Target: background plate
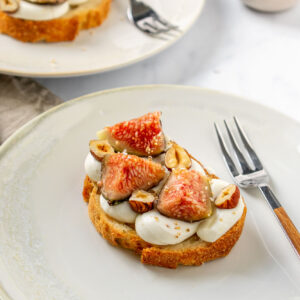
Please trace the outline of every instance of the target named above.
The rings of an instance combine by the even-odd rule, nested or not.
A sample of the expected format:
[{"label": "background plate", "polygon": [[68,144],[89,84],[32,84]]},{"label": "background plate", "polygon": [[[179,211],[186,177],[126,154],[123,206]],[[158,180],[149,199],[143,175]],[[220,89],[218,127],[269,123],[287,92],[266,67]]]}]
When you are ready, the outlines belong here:
[{"label": "background plate", "polygon": [[205,0],[145,0],[163,16],[168,20],[181,28],[182,32],[178,34],[178,38],[172,38],[168,41],[152,38],[145,35],[138,30],[127,20],[126,11],[128,5],[128,1],[120,0],[113,0],[110,14],[107,19],[100,27],[81,32],[74,42],[53,43],[51,44],[42,43],[32,44],[19,42],[7,36],[0,34],[0,73],[5,73],[23,76],[42,77],[52,77],[75,76],[107,71],[140,61],[163,50],[172,44],[189,29],[201,12]]},{"label": "background plate", "polygon": [[111,90],[86,96],[64,104],[38,117],[14,134],[0,149],[0,281],[4,291],[14,299],[141,299],[165,299],[167,294],[170,299],[216,298],[229,299],[298,299],[300,282],[299,261],[267,204],[256,190],[242,191],[249,209],[243,234],[231,253],[226,258],[207,263],[200,267],[180,267],[174,270],[142,265],[137,256],[128,251],[112,247],[98,235],[88,217],[87,206],[82,199],[81,191],[85,174],[83,165],[88,149],[88,143],[103,126],[141,115],[149,111],[162,110],[165,132],[207,165],[213,167],[219,176],[231,181],[221,157],[213,129],[213,122],[236,115],[240,118],[261,158],[271,175],[275,192],[299,229],[299,208],[300,128],[298,123],[270,109],[233,96],[196,88],[168,86],[148,86]]}]

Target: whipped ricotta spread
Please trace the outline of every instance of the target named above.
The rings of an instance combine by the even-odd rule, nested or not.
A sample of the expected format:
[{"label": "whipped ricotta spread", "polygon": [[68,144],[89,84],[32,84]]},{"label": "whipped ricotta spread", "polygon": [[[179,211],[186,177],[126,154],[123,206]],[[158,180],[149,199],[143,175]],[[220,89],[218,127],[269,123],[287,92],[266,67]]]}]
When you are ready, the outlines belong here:
[{"label": "whipped ricotta spread", "polygon": [[131,224],[135,223],[136,218],[138,214],[132,210],[128,201],[121,202],[121,203],[116,205],[110,206],[105,198],[101,195],[100,196],[100,204],[102,209],[104,210],[106,214],[117,220],[121,222],[127,223],[131,223]]},{"label": "whipped ricotta spread", "polygon": [[196,233],[199,223],[200,222],[190,223],[170,218],[164,216],[154,209],[146,213],[139,215],[136,220],[135,225],[135,229],[138,235],[145,241],[153,244],[162,245],[176,244],[182,242]]},{"label": "whipped ricotta spread", "polygon": [[[240,198],[238,204],[235,208],[231,209],[222,209],[216,208],[212,216],[200,222],[199,227],[197,231],[197,235],[203,240],[209,242],[214,242],[228,231],[241,217],[243,213],[244,207],[244,203],[241,197]],[[214,200],[222,190],[224,188],[229,184],[222,180],[217,179],[213,179],[211,182],[211,187]]]},{"label": "whipped ricotta spread", "polygon": [[206,175],[205,171],[203,169],[200,164],[193,160],[192,159],[192,164],[190,170],[194,170],[197,171],[202,175]]},{"label": "whipped ricotta spread", "polygon": [[15,18],[36,21],[45,21],[54,19],[62,17],[64,15],[71,9],[70,6],[76,6],[84,3],[89,0],[69,0],[61,4],[41,4],[31,3],[24,0],[21,0],[19,4],[19,8],[17,12],[10,14]]},{"label": "whipped ricotta spread", "polygon": [[223,180],[219,179],[212,179],[210,182],[211,189],[212,193],[213,200],[217,200],[216,199],[221,192],[225,187],[229,185],[229,183]]},{"label": "whipped ricotta spread", "polygon": [[[105,198],[101,194],[100,199],[100,204],[105,213],[120,222],[135,224],[135,228],[138,235],[147,242],[158,245],[168,245],[180,243],[196,233],[203,240],[209,242],[214,242],[228,231],[242,216],[244,208],[244,203],[241,197],[237,206],[232,209],[223,209],[215,208],[212,216],[202,221],[191,223],[170,218],[162,215],[155,209],[143,214],[138,214],[132,210],[128,201],[118,204],[110,206]],[[99,181],[101,174],[101,163],[98,161],[89,153],[85,160],[85,170],[88,176],[94,181]],[[213,198],[214,201],[224,188],[230,184],[226,181],[218,179],[212,179],[210,182]],[[191,169],[195,170],[205,175],[205,173],[202,167],[197,162],[193,161]],[[168,175],[155,187],[151,189],[154,191],[160,191],[168,176]]]},{"label": "whipped ricotta spread", "polygon": [[99,181],[101,177],[101,162],[100,162],[94,158],[90,151],[86,157],[84,165],[86,174],[94,181]]},{"label": "whipped ricotta spread", "polygon": [[69,2],[67,1],[61,4],[52,5],[46,4],[36,4],[21,0],[19,4],[19,10],[11,15],[15,18],[38,21],[43,21],[55,19],[60,17],[67,13],[69,10]]}]

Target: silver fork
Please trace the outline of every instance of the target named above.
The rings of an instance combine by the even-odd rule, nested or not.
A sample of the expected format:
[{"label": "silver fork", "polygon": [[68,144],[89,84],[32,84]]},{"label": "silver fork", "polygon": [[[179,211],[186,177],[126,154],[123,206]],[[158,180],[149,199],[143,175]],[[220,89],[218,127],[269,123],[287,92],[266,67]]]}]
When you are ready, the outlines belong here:
[{"label": "silver fork", "polygon": [[160,39],[167,40],[171,36],[176,36],[172,33],[176,32],[181,32],[178,26],[172,24],[164,19],[155,12],[151,7],[140,1],[130,0],[129,2],[129,6],[127,10],[127,15],[129,20],[140,30],[144,33],[151,36],[151,37],[155,37]]},{"label": "silver fork", "polygon": [[287,236],[296,251],[300,257],[300,235],[297,229],[274,194],[268,184],[269,180],[269,177],[261,162],[250,143],[240,123],[236,117],[234,117],[234,121],[245,149],[248,155],[252,161],[255,168],[253,169],[250,167],[237,142],[231,129],[226,121],[224,120],[225,127],[228,134],[231,145],[241,168],[242,172],[239,172],[229,152],[218,125],[214,123],[215,128],[218,139],[225,162],[235,182],[242,188],[257,187],[262,193],[265,199],[267,200],[282,226]]}]

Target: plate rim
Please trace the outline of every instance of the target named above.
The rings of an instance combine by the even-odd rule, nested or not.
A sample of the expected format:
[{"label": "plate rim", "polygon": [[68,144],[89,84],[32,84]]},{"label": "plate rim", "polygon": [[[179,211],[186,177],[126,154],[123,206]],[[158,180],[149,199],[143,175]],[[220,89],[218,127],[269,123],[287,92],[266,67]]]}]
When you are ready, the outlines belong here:
[{"label": "plate rim", "polygon": [[[166,41],[162,46],[155,50],[147,54],[120,64],[117,64],[104,68],[95,69],[91,71],[86,70],[84,71],[62,72],[43,72],[41,73],[37,72],[31,73],[33,72],[19,71],[14,71],[0,67],[0,72],[7,75],[24,76],[35,78],[59,78],[78,77],[97,74],[100,74],[115,70],[121,69],[128,66],[133,65],[137,63],[148,59],[164,51],[179,41],[192,27],[201,14],[206,3],[206,0],[201,0],[202,2],[198,11],[195,16],[184,30],[179,36]],[[73,41],[69,42],[72,43]]]},{"label": "plate rim", "polygon": [[135,85],[115,88],[102,90],[91,93],[86,94],[66,101],[58,105],[51,108],[35,117],[31,120],[26,123],[19,128],[0,145],[0,160],[11,147],[29,131],[27,130],[33,130],[38,124],[41,121],[49,115],[54,113],[59,110],[63,109],[76,103],[80,101],[84,101],[91,97],[100,96],[107,94],[117,93],[125,91],[143,90],[158,89],[162,88],[169,89],[180,89],[191,90],[213,94],[217,94],[220,96],[227,96],[232,97],[259,107],[272,111],[274,113],[286,118],[290,120],[296,124],[300,127],[300,122],[292,117],[276,109],[252,100],[249,98],[245,97],[232,93],[225,92],[208,88],[204,88],[196,86],[185,85],[167,84],[150,84],[146,85]]}]

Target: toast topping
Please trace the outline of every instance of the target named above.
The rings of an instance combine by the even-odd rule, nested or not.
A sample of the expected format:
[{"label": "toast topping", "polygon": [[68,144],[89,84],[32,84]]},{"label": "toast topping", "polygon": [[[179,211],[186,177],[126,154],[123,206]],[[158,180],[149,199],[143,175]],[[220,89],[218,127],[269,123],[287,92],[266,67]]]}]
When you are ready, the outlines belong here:
[{"label": "toast topping", "polygon": [[25,1],[35,4],[51,4],[53,5],[57,4],[61,4],[67,1],[68,0],[25,0]]},{"label": "toast topping", "polygon": [[170,169],[177,168],[184,168],[188,169],[191,167],[192,163],[190,158],[188,154],[183,148],[176,144],[177,143],[172,142],[172,145],[168,150],[165,157],[165,163],[166,167]]},{"label": "toast topping", "polygon": [[172,219],[162,215],[155,209],[150,211],[143,214],[137,216],[135,227],[137,234],[144,240],[150,243],[158,245],[166,245],[177,244],[185,240],[195,234],[199,225],[199,222],[190,223],[182,221]]},{"label": "toast topping", "polygon": [[73,7],[79,5],[89,0],[0,0],[0,10],[8,13],[12,14],[12,17],[20,19],[36,21],[45,21],[59,18],[66,14]]},{"label": "toast topping", "polygon": [[87,0],[68,0],[69,3],[71,7],[76,7],[81,4],[87,2]]},{"label": "toast topping", "polygon": [[[234,208],[230,209],[226,209],[215,207],[214,212],[210,218],[208,218],[201,222],[197,231],[197,235],[203,240],[209,242],[214,242],[227,232],[241,217],[243,213],[245,205],[243,201],[240,196],[238,202]],[[222,180],[218,179],[212,179],[211,183],[213,198],[217,198],[222,190],[226,189],[229,185],[228,183]]]},{"label": "toast topping", "polygon": [[197,221],[210,216],[212,212],[211,199],[211,192],[209,183],[206,177],[194,170],[190,171],[185,169],[177,169],[172,171],[170,176],[160,195],[157,208],[163,215],[173,218],[189,222]]},{"label": "toast topping", "polygon": [[0,0],[0,10],[1,10],[8,13],[13,13],[17,12],[20,6],[19,1],[20,0]]},{"label": "toast topping", "polygon": [[92,155],[91,153],[88,153],[87,157],[86,157],[84,165],[86,173],[89,177],[92,180],[96,182],[100,180],[101,176],[101,163],[97,160]]},{"label": "toast topping", "polygon": [[159,183],[165,174],[165,170],[161,165],[150,160],[138,157],[134,155],[128,155],[121,153],[116,153],[118,154],[106,155],[102,163],[102,193],[105,198],[111,201],[116,201],[128,198],[132,193],[134,191],[138,189],[148,190]]},{"label": "toast topping", "polygon": [[236,185],[232,184],[230,184],[221,191],[223,192],[220,193],[215,201],[215,203],[216,207],[224,209],[231,209],[236,207],[239,201],[240,196],[240,192],[238,187]]},{"label": "toast topping", "polygon": [[98,133],[98,138],[104,138],[108,140],[115,150],[121,152],[125,150],[127,153],[142,156],[159,155],[165,148],[165,140],[160,120],[161,114],[160,112],[155,112],[153,113],[149,113],[141,117],[128,121],[122,122],[110,127],[107,127],[103,130]]},{"label": "toast topping", "polygon": [[133,210],[134,211],[138,213],[144,213],[152,209],[153,208],[153,204],[155,199],[155,195],[151,193],[141,190],[137,190],[133,192],[129,200],[129,203],[131,207]]},{"label": "toast topping", "polygon": [[132,210],[130,206],[128,201],[124,201],[118,204],[113,206],[109,205],[108,201],[101,195],[100,196],[100,203],[101,207],[105,212],[106,214],[115,219],[121,222],[132,224],[134,224],[137,216],[138,214]]},{"label": "toast topping", "polygon": [[103,159],[105,155],[114,153],[114,150],[107,141],[93,140],[91,140],[89,144],[90,151],[94,158],[101,162]]},{"label": "toast topping", "polygon": [[[19,9],[13,13],[11,17],[25,20],[38,21],[44,21],[56,19],[61,17],[67,13],[70,9],[69,2],[67,1],[61,3],[53,4],[54,3],[49,4],[45,3],[43,4],[39,3],[35,3],[23,0],[20,0],[19,5]],[[8,1],[6,0],[0,0],[1,1]]]},{"label": "toast topping", "polygon": [[[127,122],[123,122],[111,127],[107,127],[97,133],[99,139],[90,141],[90,152],[86,160],[86,167],[89,177],[98,183],[100,197],[100,204],[105,213],[121,222],[128,223],[135,223],[135,229],[138,235],[147,242],[159,245],[177,244],[197,233],[200,238],[207,242],[213,242],[227,232],[242,216],[244,208],[244,204],[240,197],[239,187],[221,180],[209,178],[206,172],[198,163],[192,162],[189,154],[181,147],[174,142],[169,142],[170,148],[158,156],[145,158],[125,153],[117,153],[113,151],[126,151],[142,155],[148,152],[142,142],[144,136],[154,136],[152,132],[162,134],[161,126],[159,121],[160,113],[153,113]],[[153,155],[160,152],[150,147]],[[163,150],[159,144],[159,151]],[[89,164],[96,166],[93,169]],[[152,133],[147,133],[149,129]],[[135,145],[131,141],[137,142]]]}]

